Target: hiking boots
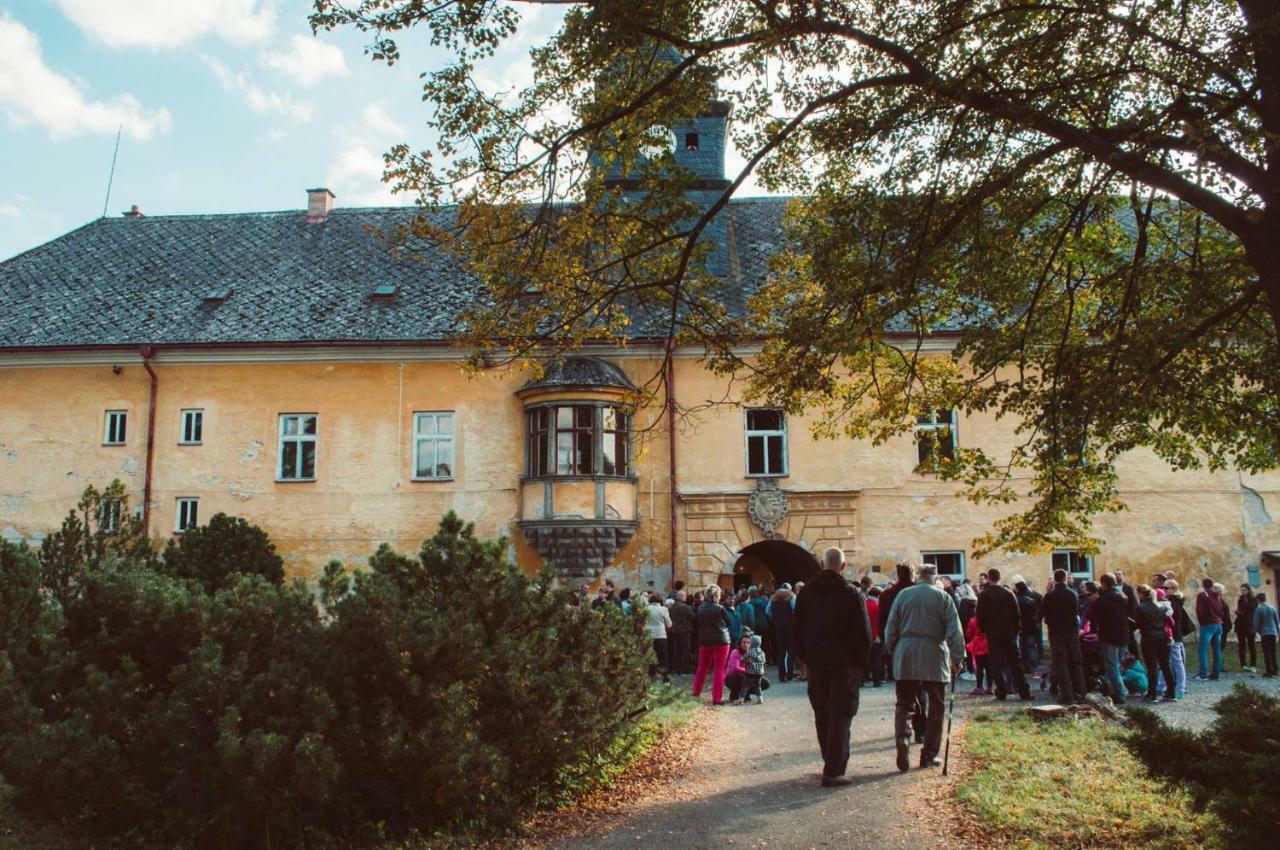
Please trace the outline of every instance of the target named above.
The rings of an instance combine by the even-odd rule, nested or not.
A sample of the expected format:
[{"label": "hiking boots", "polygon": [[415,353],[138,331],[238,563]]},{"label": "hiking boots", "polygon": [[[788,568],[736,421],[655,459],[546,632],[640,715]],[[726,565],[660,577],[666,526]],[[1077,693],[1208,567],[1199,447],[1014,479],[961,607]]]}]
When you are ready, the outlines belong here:
[{"label": "hiking boots", "polygon": [[822,778],[822,787],[835,787],[848,786],[853,783],[853,778],[847,775],[833,776],[824,775]]}]

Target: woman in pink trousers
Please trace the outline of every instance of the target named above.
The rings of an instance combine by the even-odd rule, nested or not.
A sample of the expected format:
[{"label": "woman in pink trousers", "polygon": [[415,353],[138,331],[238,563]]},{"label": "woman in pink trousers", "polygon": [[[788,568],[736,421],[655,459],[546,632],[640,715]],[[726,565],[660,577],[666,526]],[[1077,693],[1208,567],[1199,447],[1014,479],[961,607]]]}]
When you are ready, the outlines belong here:
[{"label": "woman in pink trousers", "polygon": [[727,659],[730,647],[730,619],[726,609],[719,604],[722,589],[714,584],[705,588],[704,599],[696,611],[699,646],[698,662],[692,689],[693,696],[700,696],[708,670],[712,670],[712,696],[713,706],[720,707],[722,702]]}]

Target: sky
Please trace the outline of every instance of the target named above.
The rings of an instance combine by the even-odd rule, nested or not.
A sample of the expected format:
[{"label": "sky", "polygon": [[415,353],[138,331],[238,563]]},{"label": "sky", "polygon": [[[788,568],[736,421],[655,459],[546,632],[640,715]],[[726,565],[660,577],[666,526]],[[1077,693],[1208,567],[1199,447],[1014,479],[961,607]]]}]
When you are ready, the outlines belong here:
[{"label": "sky", "polygon": [[[124,126],[106,213],[115,217],[136,204],[145,215],[304,209],[306,188],[328,186],[341,206],[375,206],[412,203],[412,198],[392,195],[381,181],[382,153],[399,141],[430,148],[431,142],[418,74],[441,66],[448,56],[427,46],[424,32],[400,38],[402,60],[390,68],[364,55],[367,36],[351,29],[313,35],[308,24],[309,0],[0,0],[0,261],[48,241],[102,215],[117,130]],[[489,66],[492,84],[506,88],[529,79],[528,46],[555,29],[556,19],[536,12]]]}]

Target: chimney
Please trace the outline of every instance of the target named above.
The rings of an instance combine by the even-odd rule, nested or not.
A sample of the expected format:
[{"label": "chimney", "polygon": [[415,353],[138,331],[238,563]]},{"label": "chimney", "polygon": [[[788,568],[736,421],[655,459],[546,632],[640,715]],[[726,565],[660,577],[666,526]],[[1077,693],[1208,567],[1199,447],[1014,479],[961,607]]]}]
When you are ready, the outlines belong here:
[{"label": "chimney", "polygon": [[121,214],[126,218],[141,218],[145,217],[138,205],[134,204],[131,209]]},{"label": "chimney", "polygon": [[306,221],[314,223],[323,222],[331,210],[336,196],[328,188],[313,188],[307,190],[308,198]]}]

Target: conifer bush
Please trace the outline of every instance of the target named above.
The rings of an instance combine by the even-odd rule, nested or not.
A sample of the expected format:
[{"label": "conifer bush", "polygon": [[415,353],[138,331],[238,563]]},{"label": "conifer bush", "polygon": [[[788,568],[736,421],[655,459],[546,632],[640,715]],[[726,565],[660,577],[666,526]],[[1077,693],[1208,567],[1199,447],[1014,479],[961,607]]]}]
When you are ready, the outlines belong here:
[{"label": "conifer bush", "polygon": [[[67,540],[55,540],[39,553],[0,541],[0,773],[29,811],[84,823],[105,839],[158,841],[173,847],[328,847],[371,832],[455,830],[503,831],[614,747],[647,695],[645,646],[622,611],[593,612],[572,607],[548,573],[531,580],[505,559],[502,543],[479,540],[471,527],[450,513],[414,559],[383,547],[354,573],[335,562],[325,569],[318,591],[260,568],[268,559],[237,561],[228,551],[265,552],[266,535],[241,520],[220,523],[184,552],[176,569],[172,543],[162,561],[149,556],[74,561]],[[137,551],[130,540],[110,540],[117,552]],[[44,557],[56,557],[57,570],[48,570]]]},{"label": "conifer bush", "polygon": [[1213,706],[1217,718],[1202,734],[1168,725],[1151,710],[1134,708],[1127,713],[1133,727],[1126,743],[1154,774],[1172,780],[1190,790],[1198,806],[1211,808],[1220,818],[1231,848],[1273,847],[1280,823],[1280,699],[1237,682],[1232,691]]}]

